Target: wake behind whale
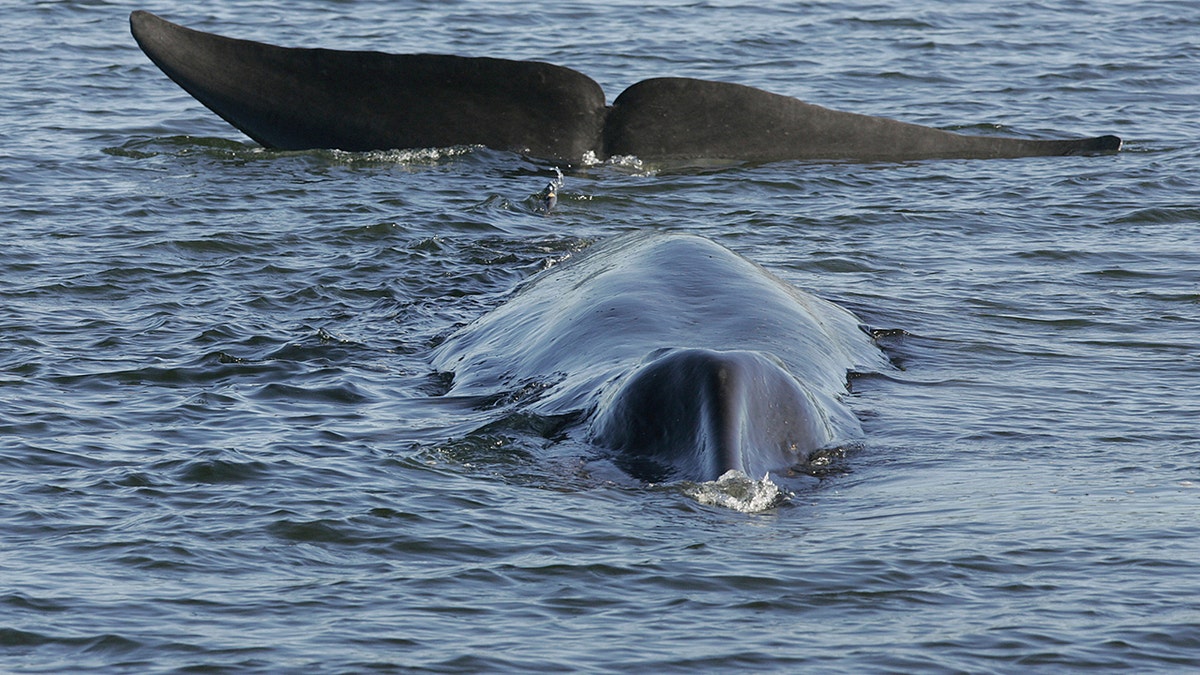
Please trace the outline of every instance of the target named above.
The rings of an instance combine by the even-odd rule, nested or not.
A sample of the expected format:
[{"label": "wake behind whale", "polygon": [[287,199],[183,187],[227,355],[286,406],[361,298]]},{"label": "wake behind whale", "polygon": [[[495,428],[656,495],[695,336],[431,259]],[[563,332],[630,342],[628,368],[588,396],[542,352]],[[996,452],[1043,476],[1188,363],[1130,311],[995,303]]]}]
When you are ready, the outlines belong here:
[{"label": "wake behind whale", "polygon": [[579,257],[536,276],[521,287],[509,301],[459,330],[437,348],[433,366],[454,376],[447,395],[493,397],[504,391],[541,390],[524,408],[535,415],[583,414],[579,435],[612,456],[616,464],[635,477],[649,481],[679,480],[710,481],[733,469],[755,478],[805,465],[818,451],[862,434],[857,420],[845,404],[847,371],[871,371],[886,367],[886,359],[850,311],[790,286],[757,265],[708,239],[693,235],[650,232],[624,235],[596,245]]}]

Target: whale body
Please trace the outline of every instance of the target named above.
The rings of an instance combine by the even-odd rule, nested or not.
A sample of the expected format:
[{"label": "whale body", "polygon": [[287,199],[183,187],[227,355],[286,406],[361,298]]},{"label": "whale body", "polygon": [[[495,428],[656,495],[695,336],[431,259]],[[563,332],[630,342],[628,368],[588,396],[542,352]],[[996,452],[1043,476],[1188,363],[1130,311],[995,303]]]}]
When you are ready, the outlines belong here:
[{"label": "whale body", "polygon": [[650,161],[775,161],[784,159],[894,161],[942,158],[992,158],[1117,152],[1122,142],[1117,136],[1050,140],[965,135],[889,119],[832,110],[744,85],[686,78],[653,78],[631,85],[609,107],[598,83],[573,69],[541,62],[426,54],[399,54],[281,47],[191,30],[139,9],[130,15],[131,32],[142,50],[168,76],[215,113],[265,147],[286,150],[329,148],[356,151],[477,145],[570,164],[629,155]]},{"label": "whale body", "polygon": [[453,375],[447,395],[494,398],[503,392],[540,391],[524,410],[539,415],[582,415],[580,437],[612,455],[616,464],[635,477],[649,481],[680,480],[709,481],[735,469],[753,478],[806,465],[815,453],[860,436],[862,427],[844,402],[848,372],[880,370],[887,361],[853,313],[793,287],[747,259],[710,240],[695,235],[649,232],[623,235],[593,246],[581,255],[532,278],[505,303],[460,329],[435,350],[433,366]]}]

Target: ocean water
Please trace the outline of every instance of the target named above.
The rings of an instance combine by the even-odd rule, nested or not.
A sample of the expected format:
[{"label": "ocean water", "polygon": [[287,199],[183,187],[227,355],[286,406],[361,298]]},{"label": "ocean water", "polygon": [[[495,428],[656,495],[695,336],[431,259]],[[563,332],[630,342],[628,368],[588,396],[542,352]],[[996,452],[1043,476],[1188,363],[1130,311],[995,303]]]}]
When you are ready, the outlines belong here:
[{"label": "ocean water", "polygon": [[[1200,668],[1200,9],[1195,2],[870,3],[261,1],[137,4],[98,1],[9,3],[0,41],[0,587],[0,671],[19,673],[635,671],[890,672],[1174,672]],[[696,232],[749,257],[796,286],[847,307],[877,330],[892,367],[852,378],[850,404],[865,436],[818,476],[761,485],[645,485],[597,470],[538,420],[444,400],[429,355],[453,330],[505,301],[519,282],[617,233],[651,229]],[[552,61],[588,73],[613,97],[643,77],[678,75],[743,82],[830,107],[971,132],[1047,137],[1117,133],[1127,145],[1111,156],[869,164],[797,162],[683,169],[626,161],[571,169],[556,211],[540,213],[535,198],[555,166],[508,153],[462,147],[369,153],[264,151],[195,102],[144,58],[128,33],[128,12],[141,8],[202,30],[296,46],[469,54]]]}]

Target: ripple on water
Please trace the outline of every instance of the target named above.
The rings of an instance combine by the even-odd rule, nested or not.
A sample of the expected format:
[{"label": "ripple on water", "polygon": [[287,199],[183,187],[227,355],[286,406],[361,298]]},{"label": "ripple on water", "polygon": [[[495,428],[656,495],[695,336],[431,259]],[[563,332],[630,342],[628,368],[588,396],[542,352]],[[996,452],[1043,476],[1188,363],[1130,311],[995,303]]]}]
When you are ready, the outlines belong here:
[{"label": "ripple on water", "polygon": [[[431,4],[398,14],[390,3],[357,2],[349,13],[318,2],[288,6],[288,22],[260,22],[280,7],[216,1],[209,17],[168,16],[208,30],[294,45],[535,58],[570,65],[602,81],[609,98],[641,78],[676,74],[742,82],[838,108],[971,132],[1043,136],[1119,133],[1128,143],[1117,156],[864,165],[793,162],[756,166],[669,166],[620,157],[569,170],[557,210],[540,214],[535,199],[553,165],[474,147],[364,153],[267,151],[254,145],[167,80],[128,38],[125,13],[102,3],[13,4],[1,42],[5,159],[0,168],[6,246],[0,247],[0,527],[0,640],[9,668],[44,672],[275,671],[530,670],[1131,671],[1187,670],[1198,652],[1195,501],[1197,496],[1196,206],[1195,13],[1168,1],[1075,7],[1040,4],[869,6],[841,2],[655,7],[627,3]],[[863,417],[867,439],[825,474],[701,485],[640,485],[562,435],[573,420],[495,417],[505,401],[448,400],[426,357],[456,327],[503,302],[520,281],[617,232],[650,228],[692,231],[722,242],[813,293],[850,306],[869,323],[898,331],[884,340],[897,370],[856,380],[847,403]]]}]

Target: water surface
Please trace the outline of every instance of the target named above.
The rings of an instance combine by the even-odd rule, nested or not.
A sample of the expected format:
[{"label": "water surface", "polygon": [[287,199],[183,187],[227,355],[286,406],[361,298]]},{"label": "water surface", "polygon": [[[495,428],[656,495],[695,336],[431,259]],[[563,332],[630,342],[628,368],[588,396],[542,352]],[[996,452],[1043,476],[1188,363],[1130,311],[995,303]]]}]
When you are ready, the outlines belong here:
[{"label": "water surface", "polygon": [[[5,236],[0,269],[0,669],[15,672],[349,672],[525,670],[660,671],[1178,671],[1200,654],[1200,434],[1200,234],[1199,11],[1192,2],[917,3],[556,3],[217,2],[198,7],[107,2],[34,2],[9,8],[0,42],[0,202]],[[534,420],[444,403],[428,356],[457,327],[504,302],[518,282],[606,237],[634,229],[682,230],[708,236],[893,334],[881,341],[896,369],[853,379],[849,405],[864,423],[865,439],[819,479],[784,482],[785,502],[754,514],[704,502],[689,485],[644,486],[601,472]],[[1043,137],[1116,133],[1128,142],[1118,156],[890,164],[798,163],[683,170],[627,163],[571,171],[556,213],[540,214],[533,199],[555,167],[507,153],[465,148],[359,154],[264,152],[190,98],[144,58],[128,34],[127,13],[141,7],[203,30],[297,46],[470,54],[553,61],[592,75],[611,98],[645,76],[678,75],[737,81],[833,107],[952,129]]]}]

